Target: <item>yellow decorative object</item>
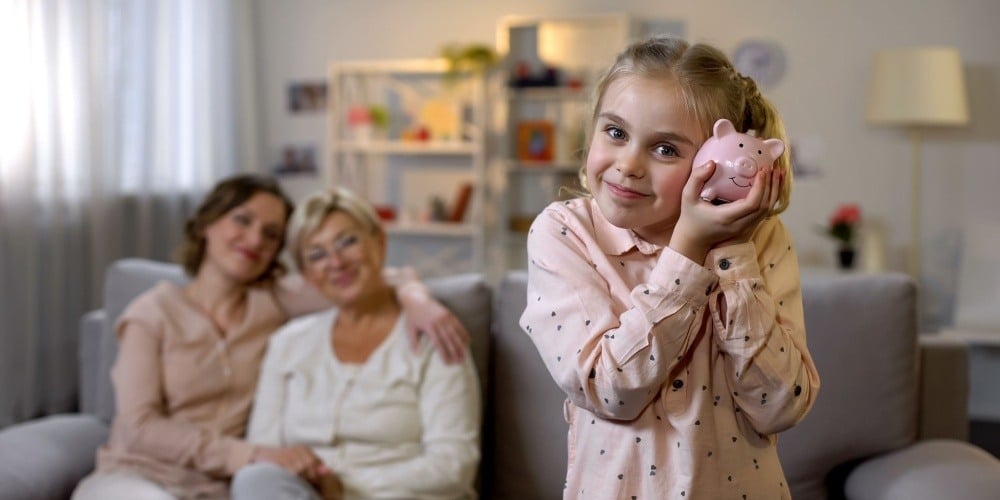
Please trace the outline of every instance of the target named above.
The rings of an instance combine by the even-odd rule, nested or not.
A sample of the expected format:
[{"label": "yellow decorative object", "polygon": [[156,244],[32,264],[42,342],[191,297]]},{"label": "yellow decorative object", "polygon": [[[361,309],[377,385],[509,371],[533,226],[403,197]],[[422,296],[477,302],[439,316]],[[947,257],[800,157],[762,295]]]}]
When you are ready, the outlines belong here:
[{"label": "yellow decorative object", "polygon": [[454,102],[442,99],[432,99],[425,102],[418,114],[417,121],[429,129],[432,140],[456,140],[460,138],[460,119],[457,111],[458,105]]}]

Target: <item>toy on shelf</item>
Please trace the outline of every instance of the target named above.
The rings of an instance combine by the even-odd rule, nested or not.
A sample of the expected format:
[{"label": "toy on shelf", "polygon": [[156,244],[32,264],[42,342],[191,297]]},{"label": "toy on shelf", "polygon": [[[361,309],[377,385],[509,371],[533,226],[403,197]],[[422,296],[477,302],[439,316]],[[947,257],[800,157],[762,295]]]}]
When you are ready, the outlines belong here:
[{"label": "toy on shelf", "polygon": [[695,155],[693,166],[697,167],[709,161],[714,161],[717,165],[714,174],[706,183],[700,196],[704,199],[718,203],[732,202],[744,198],[749,193],[758,170],[772,164],[785,151],[784,143],[778,139],[761,139],[751,135],[737,132],[731,122],[726,119],[720,119],[714,124],[713,134]]}]

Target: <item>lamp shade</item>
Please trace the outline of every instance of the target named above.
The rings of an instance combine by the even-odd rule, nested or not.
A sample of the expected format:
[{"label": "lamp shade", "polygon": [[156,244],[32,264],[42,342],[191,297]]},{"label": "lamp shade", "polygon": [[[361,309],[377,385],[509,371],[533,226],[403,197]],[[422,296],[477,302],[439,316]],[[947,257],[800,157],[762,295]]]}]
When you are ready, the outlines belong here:
[{"label": "lamp shade", "polygon": [[944,47],[924,47],[918,48],[883,50],[875,55],[866,114],[867,121],[876,124],[901,125],[938,125],[945,126],[964,125],[968,123],[969,115],[961,57],[956,49]]}]

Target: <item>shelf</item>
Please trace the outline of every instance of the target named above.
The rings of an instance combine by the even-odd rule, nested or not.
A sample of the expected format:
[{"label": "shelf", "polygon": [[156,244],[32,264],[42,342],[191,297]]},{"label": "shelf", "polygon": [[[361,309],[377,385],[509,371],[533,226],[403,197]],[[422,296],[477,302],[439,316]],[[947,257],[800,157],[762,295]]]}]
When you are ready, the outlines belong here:
[{"label": "shelf", "polygon": [[513,100],[562,101],[585,101],[591,98],[590,92],[583,88],[559,87],[513,87],[508,89],[508,99]]},{"label": "shelf", "polygon": [[555,175],[560,175],[577,174],[581,166],[579,163],[567,162],[538,162],[516,161],[509,163],[508,172],[514,174]]},{"label": "shelf", "polygon": [[392,223],[386,225],[386,230],[389,235],[435,236],[456,237],[469,237],[475,235],[478,228],[475,224],[459,223],[431,222],[420,223],[411,222],[409,223]]},{"label": "shelf", "polygon": [[436,141],[422,142],[412,141],[382,140],[365,142],[341,141],[337,143],[336,147],[339,151],[355,153],[390,154],[454,155],[470,155],[476,153],[476,144],[465,141]]}]

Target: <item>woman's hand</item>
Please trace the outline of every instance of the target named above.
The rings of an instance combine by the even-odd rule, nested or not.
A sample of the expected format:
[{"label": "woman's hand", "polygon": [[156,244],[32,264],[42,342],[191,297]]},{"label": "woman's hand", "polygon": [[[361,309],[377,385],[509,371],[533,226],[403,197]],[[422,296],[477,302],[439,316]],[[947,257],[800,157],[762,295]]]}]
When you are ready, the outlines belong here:
[{"label": "woman's hand", "polygon": [[315,484],[321,477],[331,472],[314,452],[307,446],[295,446],[291,447],[257,447],[253,457],[253,462],[264,461],[273,463]]},{"label": "woman's hand", "polygon": [[470,339],[468,332],[458,319],[448,309],[432,298],[426,297],[422,302],[421,307],[406,308],[408,337],[412,348],[416,350],[419,345],[419,339],[421,335],[427,335],[442,359],[447,364],[458,363],[464,359],[465,351]]},{"label": "woman's hand", "polygon": [[328,472],[319,476],[317,480],[313,483],[323,500],[341,500],[343,497],[343,485],[338,476],[332,472]]},{"label": "woman's hand", "polygon": [[695,167],[684,188],[681,203],[681,213],[671,238],[670,246],[698,263],[703,262],[708,250],[714,247],[750,241],[757,227],[770,213],[777,202],[784,175],[782,171],[769,166],[758,171],[748,195],[743,199],[720,205],[716,205],[700,198],[700,194],[715,170],[715,162],[709,162],[701,166]]}]

